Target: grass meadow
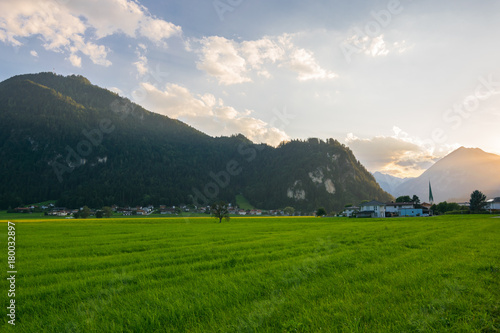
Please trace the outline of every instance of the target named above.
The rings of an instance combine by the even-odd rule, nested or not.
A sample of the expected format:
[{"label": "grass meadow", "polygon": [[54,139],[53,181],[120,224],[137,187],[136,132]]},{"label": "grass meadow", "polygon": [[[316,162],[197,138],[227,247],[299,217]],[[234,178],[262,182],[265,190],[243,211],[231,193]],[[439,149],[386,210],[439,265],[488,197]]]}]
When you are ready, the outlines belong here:
[{"label": "grass meadow", "polygon": [[[131,218],[88,220],[36,220],[16,221],[16,327],[7,323],[8,281],[3,277],[0,287],[3,311],[0,332],[364,332],[498,332],[500,328],[500,219],[488,216],[456,215],[426,218],[359,219],[335,218],[235,218],[220,224],[209,218]],[[0,223],[1,244],[4,254],[4,276],[7,269],[7,223]]]}]

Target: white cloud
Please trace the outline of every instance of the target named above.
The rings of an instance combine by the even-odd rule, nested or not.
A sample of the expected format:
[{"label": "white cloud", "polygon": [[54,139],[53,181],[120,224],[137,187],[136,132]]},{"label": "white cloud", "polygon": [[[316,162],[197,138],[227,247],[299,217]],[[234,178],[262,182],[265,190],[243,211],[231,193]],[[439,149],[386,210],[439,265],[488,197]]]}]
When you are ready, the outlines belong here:
[{"label": "white cloud", "polygon": [[175,35],[181,35],[182,31],[180,27],[168,22],[158,19],[154,19],[150,17],[146,17],[145,19],[140,22],[139,29],[139,33],[154,42],[159,43],[157,44],[163,43],[164,40],[169,38]]},{"label": "white cloud", "polygon": [[319,66],[315,60],[313,56],[312,52],[308,51],[304,49],[297,49],[293,51],[290,57],[291,59],[289,65],[291,69],[299,74],[298,79],[301,81],[305,81],[313,79],[329,79],[334,78],[338,75],[327,71]]},{"label": "white cloud", "polygon": [[360,36],[355,33],[348,38],[344,40],[341,46],[342,49],[350,59],[350,55],[356,53],[362,53],[372,57],[386,56],[387,55],[394,52],[401,53],[405,52],[414,46],[408,46],[404,40],[400,42],[395,42],[391,44],[386,43],[385,39],[383,34],[375,37],[364,36]]},{"label": "white cloud", "polygon": [[373,172],[378,171],[395,176],[402,177],[413,177],[418,176],[431,166],[438,159],[443,157],[459,147],[455,145],[443,145],[437,148],[436,146],[418,138],[412,137],[397,127],[393,127],[394,136],[378,136],[368,139],[360,139],[350,132],[345,139],[346,143],[356,156],[367,169]]},{"label": "white cloud", "polygon": [[32,56],[37,58],[38,57],[38,53],[34,50],[31,50],[30,53]]},{"label": "white cloud", "polygon": [[131,0],[75,0],[64,2],[59,2],[52,0],[20,0],[16,1],[0,1],[0,41],[17,46],[23,45],[23,38],[38,37],[43,41],[44,48],[51,51],[69,53],[68,59],[74,66],[81,67],[78,52],[88,56],[94,64],[105,66],[112,65],[107,56],[109,49],[92,41],[114,34],[121,33],[134,38],[141,36],[145,37],[154,42],[160,44],[166,39],[182,33],[181,28],[171,23],[152,17],[144,7]]},{"label": "white cloud", "polygon": [[273,63],[283,59],[285,52],[284,48],[277,43],[273,41],[268,37],[261,38],[263,39],[252,41],[246,41],[242,42],[240,48],[242,53],[250,66],[254,68],[260,69],[263,64],[267,61]]},{"label": "white cloud", "polygon": [[315,79],[332,79],[338,75],[322,68],[316,61],[312,52],[294,45],[289,34],[285,34],[278,37],[264,37],[258,40],[238,42],[217,36],[206,37],[200,40],[194,40],[186,42],[186,50],[198,52],[200,60],[197,67],[218,80],[220,85],[228,85],[251,82],[253,73],[260,77],[269,79],[274,76],[270,73],[272,68],[285,67],[297,73],[299,82]]},{"label": "white cloud", "polygon": [[69,60],[73,66],[81,68],[81,64],[82,60],[81,57],[80,57],[75,54],[71,54],[69,57]]},{"label": "white cloud", "polygon": [[140,102],[143,106],[152,111],[185,121],[196,128],[212,136],[229,135],[240,133],[244,135],[251,140],[258,143],[264,142],[274,146],[283,141],[289,140],[289,136],[284,132],[259,119],[250,116],[251,111],[247,110],[243,111],[239,111],[229,106],[224,105],[223,99],[218,99],[211,94],[197,95],[193,95],[187,88],[174,84],[167,84],[164,90],[157,89],[156,87],[148,83],[140,84],[146,93],[146,97]]},{"label": "white cloud", "polygon": [[143,54],[142,55],[141,50],[146,51],[148,50],[144,44],[139,44],[139,46],[136,50],[136,54],[138,58],[138,60],[132,64],[135,66],[139,76],[143,76],[147,74],[149,72],[148,65],[148,61],[147,57]]},{"label": "white cloud", "polygon": [[122,96],[124,96],[124,94],[122,90],[120,88],[116,87],[111,87],[107,88],[107,89],[118,94]]},{"label": "white cloud", "polygon": [[146,58],[147,57],[142,55],[140,56],[138,61],[133,63],[135,65],[138,72],[141,76],[146,74],[148,71],[148,66],[147,68],[148,59]]},{"label": "white cloud", "polygon": [[239,55],[237,43],[234,42],[223,37],[213,36],[203,38],[200,42],[202,46],[201,52],[200,61],[197,65],[198,69],[203,70],[208,74],[218,79],[219,83],[224,85],[228,85],[252,81],[245,75],[246,70],[246,60]]},{"label": "white cloud", "polygon": [[383,35],[379,35],[381,36],[376,37],[371,40],[371,42],[365,51],[365,54],[369,55],[373,57],[380,56],[384,56],[388,54],[389,52],[390,51],[386,48],[386,44],[383,38]]}]

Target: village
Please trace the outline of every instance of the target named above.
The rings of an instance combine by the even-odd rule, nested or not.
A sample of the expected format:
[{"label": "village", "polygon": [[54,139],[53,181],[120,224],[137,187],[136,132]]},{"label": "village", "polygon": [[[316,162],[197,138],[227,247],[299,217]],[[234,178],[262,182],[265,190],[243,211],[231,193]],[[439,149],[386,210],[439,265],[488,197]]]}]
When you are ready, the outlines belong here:
[{"label": "village", "polygon": [[[368,218],[402,217],[425,217],[437,214],[433,210],[434,205],[432,203],[404,202],[396,202],[384,203],[374,200],[370,201],[364,202],[357,206],[348,206],[340,215],[347,217]],[[495,197],[485,201],[484,210],[490,213],[496,213],[500,212],[500,197]],[[461,208],[455,212],[465,213],[469,213],[469,202],[461,202],[457,203],[450,203]]]},{"label": "village", "polygon": [[[385,203],[374,200],[369,201],[365,201],[357,205],[346,205],[345,209],[339,213],[321,214],[317,212],[304,212],[296,211],[290,207],[283,209],[266,210],[256,209],[242,209],[236,205],[228,204],[228,213],[232,216],[316,216],[360,218],[379,218],[402,217],[426,217],[439,214],[433,211],[434,204],[424,202],[422,203],[410,201],[402,202],[389,202]],[[175,216],[193,214],[211,214],[210,206],[197,207],[193,205],[182,205],[176,206],[160,205],[156,207],[152,205],[129,207],[121,207],[114,205],[106,208],[110,210],[111,215],[120,216],[133,216],[168,215]],[[58,207],[53,203],[42,205],[30,205],[9,210],[10,213],[43,213],[47,216],[53,216],[71,218],[77,217],[85,207],[77,209],[69,209],[65,207]],[[495,197],[485,201],[484,211],[491,213],[496,213],[500,212],[500,197]],[[105,207],[102,209],[89,208],[89,216],[100,218],[104,216]],[[461,213],[468,213],[469,202],[450,203],[459,208]]]},{"label": "village", "polygon": [[[186,213],[197,214],[210,214],[210,206],[202,207],[198,207],[191,205],[183,205],[175,206],[160,205],[156,207],[152,205],[129,207],[120,207],[114,204],[110,208],[114,215],[131,216],[148,216],[153,214],[166,215],[181,215]],[[84,209],[84,207],[77,209],[71,209],[64,207],[58,207],[51,203],[46,205],[29,205],[26,207],[18,207],[7,212],[18,213],[43,213],[47,216],[54,216],[72,218]],[[291,214],[279,209],[273,210],[249,209],[241,209],[237,206],[233,206],[229,203],[228,211],[230,215],[241,216],[291,216],[299,216],[303,213],[297,212]],[[89,209],[90,216],[103,217],[98,215],[101,209],[93,209]],[[314,215],[314,213],[306,214],[306,216]]]}]

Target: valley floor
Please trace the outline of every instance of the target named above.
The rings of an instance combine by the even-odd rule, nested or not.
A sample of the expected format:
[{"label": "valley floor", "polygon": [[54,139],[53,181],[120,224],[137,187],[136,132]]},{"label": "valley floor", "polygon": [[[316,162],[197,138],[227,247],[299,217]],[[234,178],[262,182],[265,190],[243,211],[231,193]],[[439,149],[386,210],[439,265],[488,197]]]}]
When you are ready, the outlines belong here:
[{"label": "valley floor", "polygon": [[[209,218],[133,218],[82,220],[48,220],[15,221],[16,245],[16,326],[8,324],[7,310],[9,285],[5,277],[0,285],[4,312],[0,332],[342,332],[497,332],[500,327],[500,221],[484,214],[425,218],[358,219],[336,218],[234,218],[220,224]],[[0,224],[4,261],[7,267],[7,223]]]}]

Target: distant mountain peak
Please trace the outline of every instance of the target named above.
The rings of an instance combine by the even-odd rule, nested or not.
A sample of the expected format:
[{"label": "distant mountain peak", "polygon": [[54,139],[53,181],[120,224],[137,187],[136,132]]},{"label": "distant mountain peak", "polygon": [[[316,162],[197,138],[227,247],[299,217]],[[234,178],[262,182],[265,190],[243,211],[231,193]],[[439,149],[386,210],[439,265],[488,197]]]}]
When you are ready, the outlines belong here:
[{"label": "distant mountain peak", "polygon": [[398,177],[376,171],[372,174],[382,189],[394,196],[395,196],[396,191],[395,193],[396,188],[402,184],[403,183],[412,178],[406,178],[408,177],[402,178]]},{"label": "distant mountain peak", "polygon": [[492,153],[488,153],[479,148],[468,148],[462,146],[441,159],[428,169],[421,176],[403,183],[395,189],[395,196],[417,194],[422,200],[428,196],[428,182],[431,181],[435,202],[451,200],[467,201],[471,192],[475,190],[480,190],[488,196],[492,197],[500,195],[500,156]]}]

